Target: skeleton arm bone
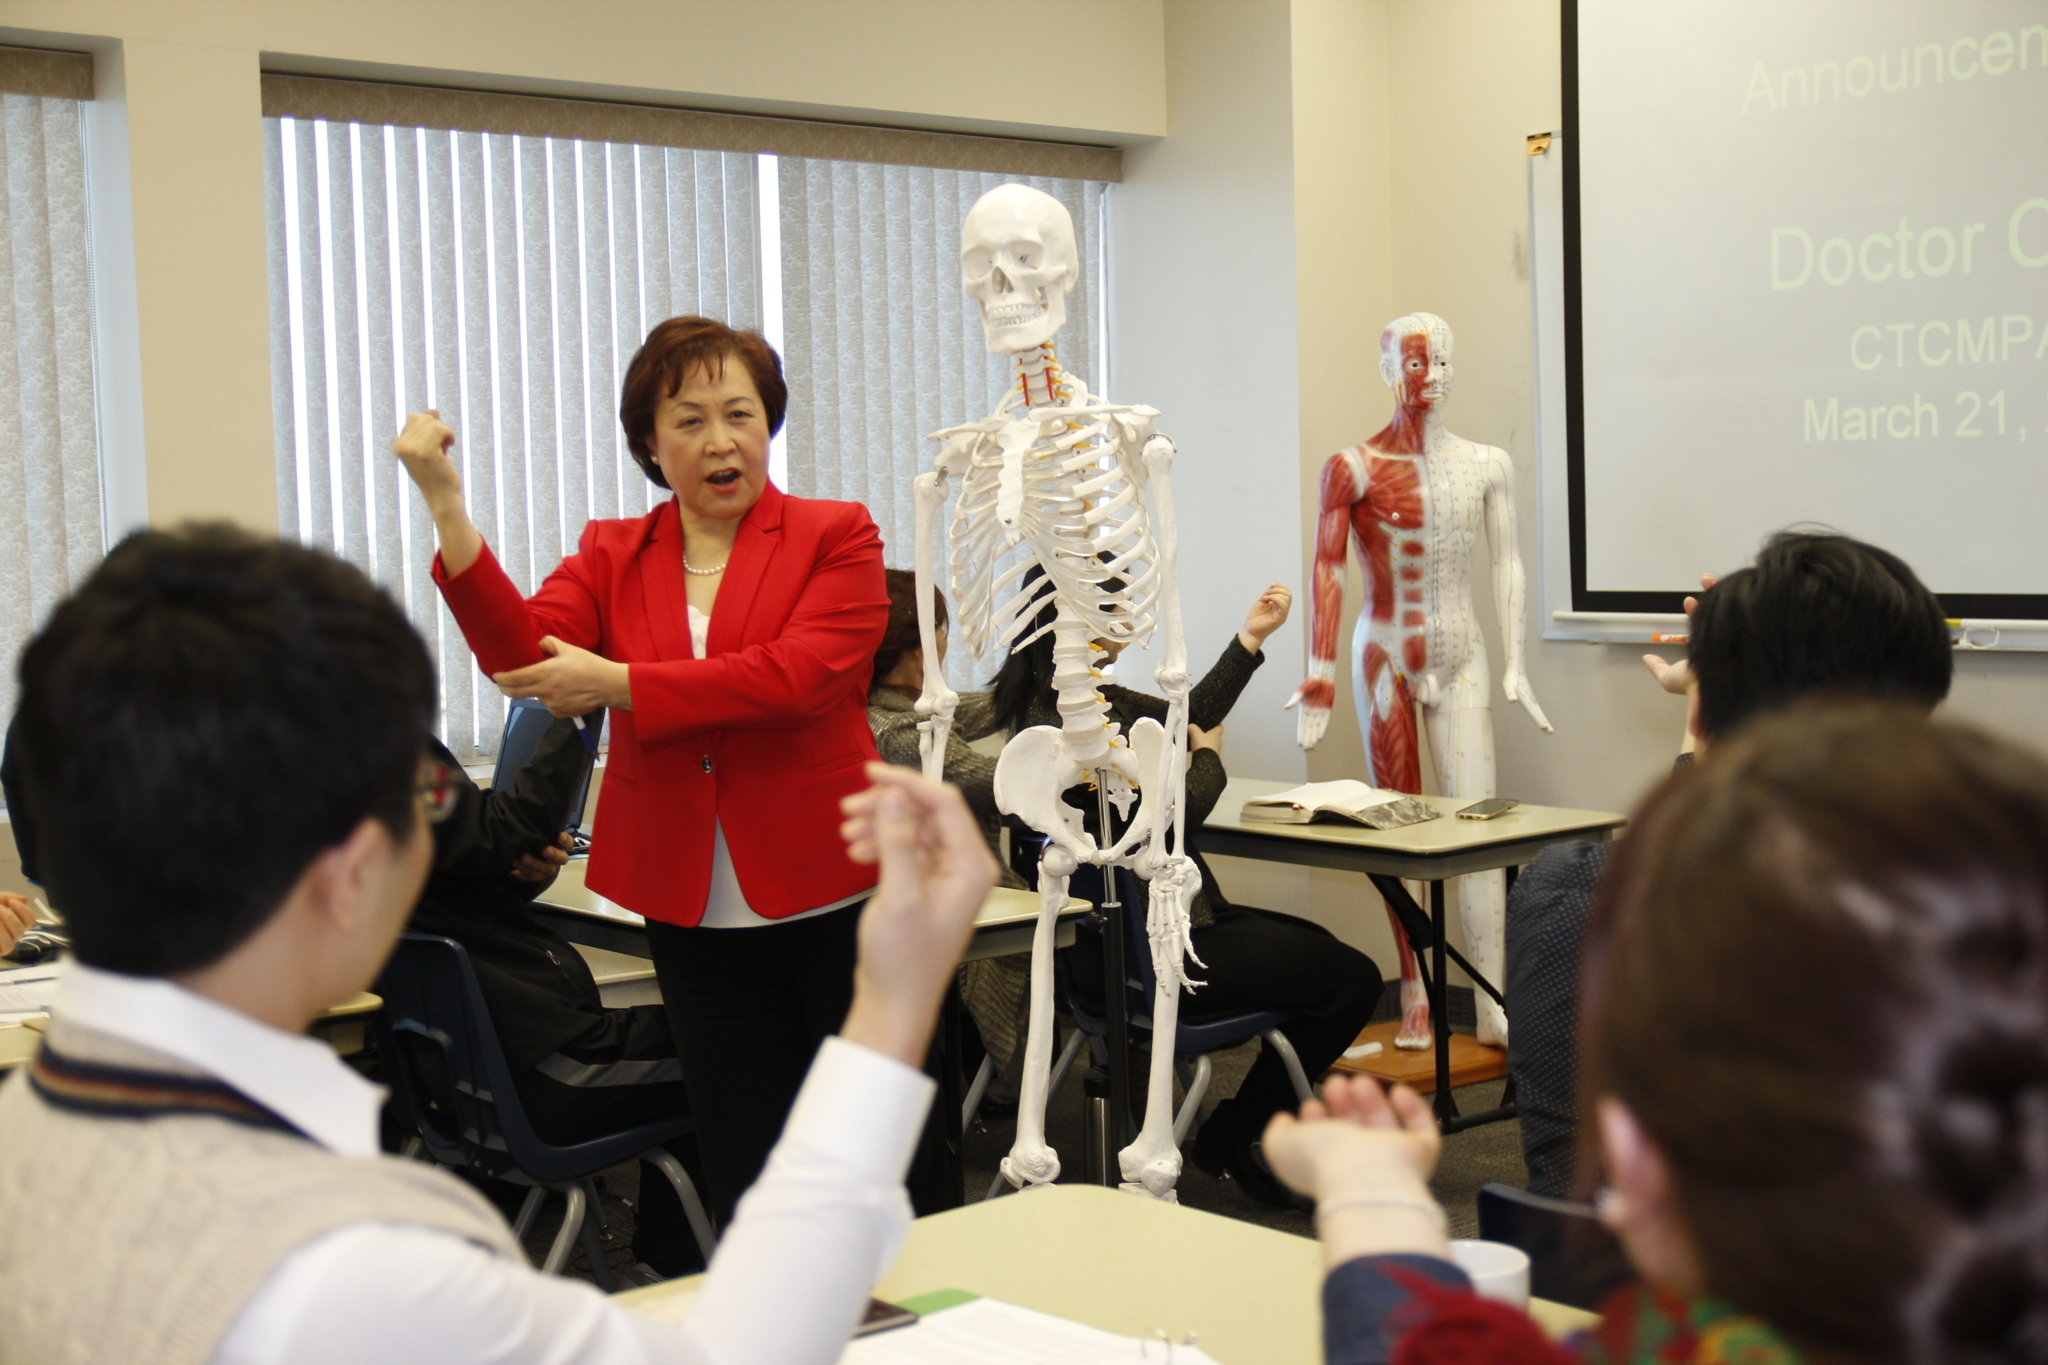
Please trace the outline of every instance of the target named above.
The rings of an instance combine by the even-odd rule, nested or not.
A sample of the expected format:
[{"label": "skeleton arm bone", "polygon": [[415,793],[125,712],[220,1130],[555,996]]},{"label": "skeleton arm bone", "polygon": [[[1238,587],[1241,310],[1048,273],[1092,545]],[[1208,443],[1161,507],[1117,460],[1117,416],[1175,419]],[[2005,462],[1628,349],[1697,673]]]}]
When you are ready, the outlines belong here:
[{"label": "skeleton arm bone", "polygon": [[938,522],[937,513],[945,498],[945,474],[942,469],[924,472],[914,482],[916,514],[915,589],[920,638],[924,660],[922,692],[916,704],[924,776],[934,781],[944,781],[943,769],[957,694],[944,680],[937,639],[933,586],[934,537]]},{"label": "skeleton arm bone", "polygon": [[[1186,766],[1188,673],[1178,588],[1177,555],[1177,527],[1170,472],[1175,449],[1170,440],[1154,433],[1143,444],[1142,463],[1152,488],[1160,553],[1157,562],[1161,573],[1160,604],[1164,620],[1162,658],[1154,673],[1157,684],[1169,700],[1167,785],[1173,823],[1173,850],[1185,849],[1185,802],[1181,776]],[[1155,812],[1150,858],[1163,861],[1164,812]],[[1142,428],[1149,432],[1149,417]]]},{"label": "skeleton arm bone", "polygon": [[1346,550],[1352,507],[1363,495],[1352,461],[1341,453],[1327,460],[1320,482],[1319,515],[1310,600],[1310,673],[1287,705],[1301,704],[1297,740],[1303,749],[1313,749],[1325,733],[1334,704],[1337,645],[1343,598]]},{"label": "skeleton arm bone", "polygon": [[1516,537],[1514,510],[1514,479],[1512,463],[1504,450],[1482,447],[1481,461],[1487,472],[1485,500],[1487,535],[1492,562],[1495,603],[1505,656],[1502,680],[1507,700],[1518,702],[1533,721],[1547,734],[1555,731],[1537,701],[1526,673],[1525,630],[1525,578]]}]

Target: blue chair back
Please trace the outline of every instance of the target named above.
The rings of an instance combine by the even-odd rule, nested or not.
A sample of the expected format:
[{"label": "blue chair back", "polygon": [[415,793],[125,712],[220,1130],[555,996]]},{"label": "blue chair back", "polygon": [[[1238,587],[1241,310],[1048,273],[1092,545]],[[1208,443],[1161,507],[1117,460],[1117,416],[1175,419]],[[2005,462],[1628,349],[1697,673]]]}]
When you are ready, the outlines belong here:
[{"label": "blue chair back", "polygon": [[[399,1116],[413,1126],[437,1160],[496,1176],[516,1170],[541,1183],[574,1182],[689,1132],[693,1126],[688,1114],[675,1115],[607,1136],[561,1147],[540,1140],[526,1117],[466,950],[455,939],[409,932],[403,936],[375,989],[385,1002],[378,1016],[379,1047]],[[452,1103],[452,1116],[432,1105],[415,1049],[440,1058],[452,1095],[435,1095]]]},{"label": "blue chair back", "polygon": [[[1158,979],[1153,962],[1147,924],[1149,885],[1128,868],[1119,866],[1109,869],[1124,909],[1124,976],[1127,989],[1129,1023],[1134,1030],[1151,1032],[1151,1012]],[[1193,1022],[1184,1016],[1191,1006],[1199,1007],[1199,987],[1193,995],[1183,993],[1174,1043],[1175,1054],[1191,1056],[1228,1049],[1299,1017],[1295,1012],[1243,1011]],[[1100,1009],[1088,1009],[1074,988],[1073,978],[1062,953],[1055,982],[1073,1017],[1084,1030],[1095,1032],[1103,1026]],[[1069,894],[1102,905],[1103,867],[1090,864],[1076,869],[1069,882]]]}]

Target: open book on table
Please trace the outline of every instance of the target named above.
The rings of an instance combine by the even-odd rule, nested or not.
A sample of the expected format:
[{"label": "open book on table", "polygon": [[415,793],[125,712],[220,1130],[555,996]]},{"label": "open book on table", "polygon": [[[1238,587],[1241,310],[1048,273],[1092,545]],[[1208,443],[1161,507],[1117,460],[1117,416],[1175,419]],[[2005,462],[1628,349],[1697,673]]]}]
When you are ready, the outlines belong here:
[{"label": "open book on table", "polygon": [[1439,818],[1439,811],[1407,794],[1372,787],[1363,782],[1349,779],[1309,784],[1245,802],[1238,817],[1244,823],[1307,824],[1319,818],[1340,819],[1378,829],[1392,829]]}]

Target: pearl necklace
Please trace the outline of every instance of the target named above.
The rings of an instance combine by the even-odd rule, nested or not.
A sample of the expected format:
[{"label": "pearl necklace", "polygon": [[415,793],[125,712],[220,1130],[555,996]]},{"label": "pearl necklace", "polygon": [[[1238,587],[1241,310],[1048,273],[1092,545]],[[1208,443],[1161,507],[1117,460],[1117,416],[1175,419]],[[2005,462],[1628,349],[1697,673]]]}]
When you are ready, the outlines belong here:
[{"label": "pearl necklace", "polygon": [[690,566],[686,549],[682,554],[683,564],[686,574],[698,576],[711,576],[723,572],[727,565],[722,564],[714,568],[697,568]]}]

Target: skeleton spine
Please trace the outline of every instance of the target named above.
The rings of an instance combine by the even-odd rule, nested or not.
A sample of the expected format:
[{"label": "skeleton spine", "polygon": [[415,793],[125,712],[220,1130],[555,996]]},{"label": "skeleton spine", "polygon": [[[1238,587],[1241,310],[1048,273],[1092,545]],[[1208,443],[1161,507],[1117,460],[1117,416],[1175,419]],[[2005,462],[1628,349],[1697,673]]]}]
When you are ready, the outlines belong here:
[{"label": "skeleton spine", "polygon": [[1091,662],[1094,649],[1087,625],[1062,606],[1054,633],[1054,681],[1064,737],[1071,756],[1085,768],[1100,766],[1109,747],[1110,732],[1107,723],[1108,706],[1097,688]]},{"label": "skeleton spine", "polygon": [[[1110,747],[1111,733],[1107,719],[1108,707],[1099,690],[1093,664],[1092,630],[1062,601],[1054,631],[1054,686],[1066,744],[1071,756],[1085,767],[1098,765]],[[1084,559],[1094,554],[1085,526],[1086,503],[1074,493],[1081,477],[1069,471],[1047,478],[1032,479],[1036,496],[1053,505],[1057,556]],[[1011,355],[1025,404],[1069,401],[1068,385],[1049,342]],[[1028,458],[1059,461],[1063,456],[1044,450]]]},{"label": "skeleton spine", "polygon": [[1027,350],[1012,352],[1013,364],[1019,381],[1026,406],[1041,402],[1050,405],[1056,402],[1054,387],[1063,379],[1050,342]]}]

